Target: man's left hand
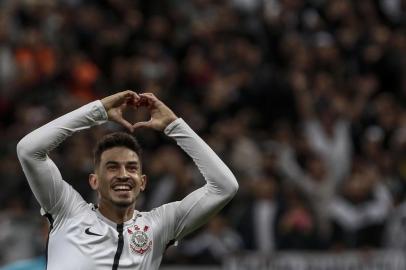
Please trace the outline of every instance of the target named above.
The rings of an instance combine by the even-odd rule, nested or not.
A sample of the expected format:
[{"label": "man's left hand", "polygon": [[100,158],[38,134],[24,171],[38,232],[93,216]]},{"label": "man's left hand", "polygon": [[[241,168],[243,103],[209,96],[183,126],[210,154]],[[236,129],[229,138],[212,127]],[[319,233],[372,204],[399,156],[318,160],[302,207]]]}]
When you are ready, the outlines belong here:
[{"label": "man's left hand", "polygon": [[139,95],[140,99],[136,103],[136,107],[141,107],[145,106],[149,110],[151,117],[149,121],[135,123],[133,126],[133,129],[142,128],[142,127],[151,128],[159,131],[163,131],[166,127],[168,125],[172,122],[178,118],[171,109],[170,109],[152,93],[143,93]]}]

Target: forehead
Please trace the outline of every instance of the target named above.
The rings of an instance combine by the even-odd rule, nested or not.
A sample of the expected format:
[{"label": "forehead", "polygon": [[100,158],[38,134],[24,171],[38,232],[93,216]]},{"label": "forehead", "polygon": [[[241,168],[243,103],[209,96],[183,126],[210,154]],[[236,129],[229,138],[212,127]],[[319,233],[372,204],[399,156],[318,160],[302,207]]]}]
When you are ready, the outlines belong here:
[{"label": "forehead", "polygon": [[114,147],[104,151],[101,155],[100,160],[102,165],[103,164],[108,161],[125,162],[134,161],[138,163],[139,163],[139,157],[136,152],[128,148],[124,147]]}]

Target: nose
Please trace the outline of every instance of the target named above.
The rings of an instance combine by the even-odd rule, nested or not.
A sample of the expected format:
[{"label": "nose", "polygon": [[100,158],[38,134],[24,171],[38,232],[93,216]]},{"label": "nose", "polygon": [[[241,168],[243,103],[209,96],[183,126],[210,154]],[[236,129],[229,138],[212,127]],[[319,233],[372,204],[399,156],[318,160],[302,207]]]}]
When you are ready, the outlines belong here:
[{"label": "nose", "polygon": [[125,167],[126,166],[121,166],[119,171],[118,178],[125,179],[129,177],[128,173]]}]

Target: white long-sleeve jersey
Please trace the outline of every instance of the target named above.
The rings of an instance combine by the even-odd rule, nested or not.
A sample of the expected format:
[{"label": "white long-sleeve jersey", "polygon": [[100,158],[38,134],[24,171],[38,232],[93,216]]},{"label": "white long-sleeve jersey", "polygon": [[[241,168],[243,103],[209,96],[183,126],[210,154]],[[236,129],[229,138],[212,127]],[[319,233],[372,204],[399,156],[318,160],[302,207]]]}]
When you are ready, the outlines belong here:
[{"label": "white long-sleeve jersey", "polygon": [[192,158],[206,180],[206,184],[179,201],[163,205],[148,212],[134,211],[133,218],[122,224],[116,224],[102,215],[95,206],[84,201],[80,194],[64,181],[57,167],[47,154],[69,136],[77,131],[107,122],[107,114],[101,102],[94,101],[55,120],[35,130],[23,138],[16,147],[19,159],[30,186],[43,211],[52,223],[48,245],[47,270],[107,270],[114,269],[151,270],[158,269],[164,252],[168,244],[182,237],[204,223],[233,197],[238,188],[238,183],[229,169],[201,138],[180,118],[168,125],[164,131],[166,135],[176,140],[177,144]]}]

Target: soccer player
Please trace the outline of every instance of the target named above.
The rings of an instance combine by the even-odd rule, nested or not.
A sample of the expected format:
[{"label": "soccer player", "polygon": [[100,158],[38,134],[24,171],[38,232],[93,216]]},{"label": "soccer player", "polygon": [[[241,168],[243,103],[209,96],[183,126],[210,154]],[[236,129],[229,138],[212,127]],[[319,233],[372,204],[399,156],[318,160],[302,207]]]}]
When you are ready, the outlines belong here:
[{"label": "soccer player", "polygon": [[[52,270],[79,269],[83,270],[138,269],[150,270],[158,269],[164,252],[167,247],[204,223],[227,204],[238,190],[238,183],[229,169],[209,147],[182,119],[177,117],[166,105],[151,93],[138,94],[127,90],[90,103],[56,119],[25,136],[17,145],[18,156],[33,193],[40,204],[42,213],[48,218],[51,224],[48,247],[47,269]],[[62,177],[57,167],[47,154],[64,140],[76,132],[108,121],[115,121],[131,131],[141,127],[151,128],[163,132],[174,140],[193,160],[206,180],[206,184],[179,201],[163,205],[148,212],[140,212],[135,209],[135,203],[138,195],[145,189],[147,178],[143,173],[139,146],[134,137],[127,133],[117,132],[103,137],[96,147],[94,172],[89,177],[90,186],[98,192],[98,205],[88,204]],[[138,107],[145,106],[152,116],[149,121],[132,124],[123,118],[123,111],[130,106]]]}]

